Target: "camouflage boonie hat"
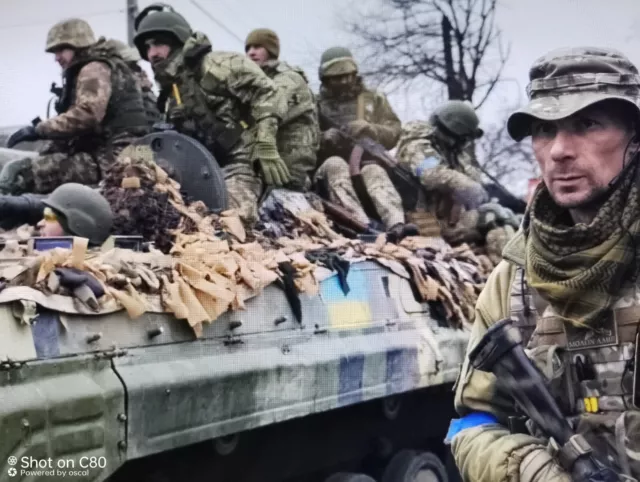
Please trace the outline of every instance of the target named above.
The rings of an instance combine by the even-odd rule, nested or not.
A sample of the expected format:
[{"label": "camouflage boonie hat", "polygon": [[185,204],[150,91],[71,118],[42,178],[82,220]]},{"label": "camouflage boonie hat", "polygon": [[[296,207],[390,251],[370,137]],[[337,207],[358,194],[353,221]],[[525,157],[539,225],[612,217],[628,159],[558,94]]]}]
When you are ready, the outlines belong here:
[{"label": "camouflage boonie hat", "polygon": [[514,140],[519,141],[531,134],[531,124],[534,119],[545,120],[557,120],[565,118],[591,105],[604,100],[617,99],[628,102],[637,108],[640,116],[640,78],[637,67],[622,53],[613,49],[590,47],[575,47],[555,50],[535,61],[529,72],[530,80],[527,90],[530,101],[528,105],[515,112],[509,117],[507,125],[509,134]]},{"label": "camouflage boonie hat", "polygon": [[47,35],[45,52],[51,53],[55,50],[62,47],[85,48],[90,46],[97,42],[93,30],[85,20],[75,18],[73,19],[67,19],[57,23],[50,29]]}]

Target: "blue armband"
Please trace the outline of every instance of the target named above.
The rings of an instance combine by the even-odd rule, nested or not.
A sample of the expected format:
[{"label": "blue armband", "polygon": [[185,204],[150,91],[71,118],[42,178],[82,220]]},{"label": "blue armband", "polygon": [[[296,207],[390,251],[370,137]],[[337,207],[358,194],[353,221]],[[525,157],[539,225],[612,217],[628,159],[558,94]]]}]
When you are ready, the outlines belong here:
[{"label": "blue armband", "polygon": [[416,169],[416,175],[419,179],[425,170],[428,170],[436,167],[440,164],[440,160],[434,156],[430,156],[421,161],[418,165]]},{"label": "blue armband", "polygon": [[445,440],[445,444],[450,444],[453,438],[464,429],[471,428],[483,425],[494,424],[499,423],[497,418],[492,414],[484,412],[473,412],[459,419],[452,419]]}]

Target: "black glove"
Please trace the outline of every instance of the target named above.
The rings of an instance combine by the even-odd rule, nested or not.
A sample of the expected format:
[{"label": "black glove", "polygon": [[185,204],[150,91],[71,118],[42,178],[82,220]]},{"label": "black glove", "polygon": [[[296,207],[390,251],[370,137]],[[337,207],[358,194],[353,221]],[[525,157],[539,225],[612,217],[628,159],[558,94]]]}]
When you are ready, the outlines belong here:
[{"label": "black glove", "polygon": [[35,141],[41,138],[39,134],[36,131],[34,125],[30,125],[22,128],[12,134],[8,140],[6,146],[9,148],[13,148],[17,144],[21,142],[28,141]]},{"label": "black glove", "polygon": [[60,285],[70,290],[73,290],[82,286],[85,285],[90,289],[97,298],[99,298],[104,295],[104,290],[101,285],[92,274],[75,268],[57,268],[53,271],[59,277]]},{"label": "black glove", "polygon": [[26,223],[33,225],[37,224],[42,218],[45,205],[42,200],[47,196],[32,194],[18,195],[20,196],[4,195],[0,195],[0,228],[7,230],[12,229]]}]

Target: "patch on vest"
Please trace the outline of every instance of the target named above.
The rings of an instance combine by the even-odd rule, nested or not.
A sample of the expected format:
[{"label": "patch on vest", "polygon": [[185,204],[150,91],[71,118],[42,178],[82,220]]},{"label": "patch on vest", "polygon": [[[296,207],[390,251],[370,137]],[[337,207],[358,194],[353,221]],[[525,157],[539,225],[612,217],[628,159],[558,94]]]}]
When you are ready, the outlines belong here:
[{"label": "patch on vest", "polygon": [[617,324],[612,311],[609,311],[605,314],[603,314],[595,325],[589,329],[576,327],[569,323],[563,323],[563,327],[566,335],[567,343],[567,349],[571,351],[609,346],[618,344],[618,337]]}]

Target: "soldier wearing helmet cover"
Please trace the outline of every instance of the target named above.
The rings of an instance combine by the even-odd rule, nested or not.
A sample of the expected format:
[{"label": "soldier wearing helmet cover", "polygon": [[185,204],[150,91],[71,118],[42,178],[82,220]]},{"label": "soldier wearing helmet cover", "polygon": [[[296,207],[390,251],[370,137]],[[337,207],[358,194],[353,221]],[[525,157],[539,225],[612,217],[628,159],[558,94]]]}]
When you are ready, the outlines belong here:
[{"label": "soldier wearing helmet cover", "polygon": [[50,145],[39,156],[32,159],[23,159],[7,164],[0,175],[0,190],[6,193],[17,194],[23,192],[50,193],[57,187],[68,182],[87,184],[97,184],[122,148],[149,131],[140,90],[131,71],[116,49],[103,38],[96,40],[92,30],[88,23],[80,19],[69,19],[56,23],[47,34],[46,51],[53,54],[63,70],[64,83],[62,95],[56,107],[60,115],[23,128],[10,137],[6,146],[12,147],[20,142],[42,139],[51,140]]},{"label": "soldier wearing helmet cover", "polygon": [[292,182],[286,186],[295,189],[304,189],[310,186],[310,175],[316,166],[316,158],[319,145],[319,130],[315,97],[309,86],[305,73],[301,68],[292,66],[283,61],[279,60],[280,50],[280,41],[276,33],[269,29],[262,28],[251,31],[245,40],[245,51],[248,57],[259,65],[268,77],[273,80],[280,91],[284,93],[287,103],[286,113],[278,130],[277,141],[278,149],[291,174]]},{"label": "soldier wearing helmet cover", "polygon": [[[383,94],[366,88],[358,73],[358,67],[350,51],[343,47],[334,47],[327,50],[322,54],[319,70],[321,85],[318,102],[320,112],[337,125],[346,127],[352,137],[368,136],[389,150],[396,146],[401,130],[401,123]],[[321,119],[321,165],[315,175],[315,182],[320,184],[330,199],[348,209],[361,222],[368,223],[369,219],[352,183],[348,164],[345,157],[349,156],[340,145],[340,137],[336,129],[323,124]],[[361,169],[361,176],[367,192],[379,217],[387,230],[395,238],[417,233],[414,227],[405,225],[405,219],[401,197],[384,168],[373,162],[366,163]]]},{"label": "soldier wearing helmet cover", "polygon": [[526,352],[545,377],[551,393],[574,432],[578,433],[563,447],[553,444],[533,426],[509,423],[521,416],[493,374],[472,368],[467,357],[456,384],[456,408],[461,418],[452,421],[447,437],[464,481],[568,482],[574,479],[571,472],[575,459],[591,449],[617,473],[617,480],[639,480],[640,414],[633,379],[638,366],[635,351],[639,309],[638,251],[640,231],[640,168],[639,164],[640,78],[637,67],[623,54],[610,48],[577,47],[552,51],[535,61],[529,72],[528,104],[510,116],[507,126],[510,136],[517,141],[530,137],[543,180],[534,192],[520,229],[503,251],[503,259],[490,276],[478,300],[468,351],[473,350],[491,325],[509,318],[520,332]]},{"label": "soldier wearing helmet cover", "polygon": [[[477,166],[477,161],[468,153],[474,141],[484,135],[479,126],[479,118],[468,101],[450,100],[437,107],[427,121],[411,121],[404,126],[396,154],[399,162],[411,170],[419,179],[428,197],[408,216],[420,229],[423,235],[432,235],[437,231],[449,242],[456,244],[461,242],[482,243],[486,241],[487,253],[494,263],[499,262],[504,245],[518,227],[518,219],[510,210],[494,202],[489,203],[489,195],[483,183],[482,172]],[[434,224],[434,214],[440,219]]]},{"label": "soldier wearing helmet cover", "polygon": [[291,180],[289,169],[278,151],[276,141],[278,129],[286,109],[286,102],[273,83],[256,64],[241,54],[213,51],[209,39],[202,32],[194,32],[184,17],[163,4],[154,4],[141,12],[137,19],[137,31],[134,41],[142,58],[149,61],[153,68],[156,80],[161,86],[161,98],[167,99],[166,117],[180,132],[198,139],[213,153],[224,170],[230,208],[235,209],[245,223],[251,223],[258,219],[257,206],[265,185],[285,187]]},{"label": "soldier wearing helmet cover", "polygon": [[141,59],[137,49],[132,47],[117,39],[111,39],[110,41],[116,48],[127,64],[132,70],[140,88],[142,93],[145,110],[150,128],[162,119],[157,103],[157,97],[153,91],[153,84],[145,72],[138,63]]}]

